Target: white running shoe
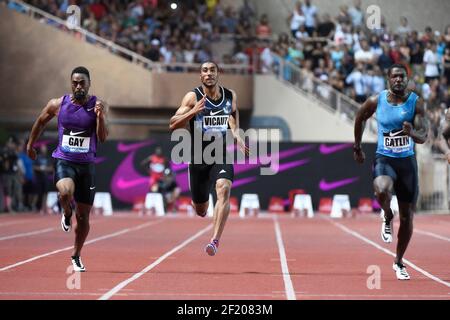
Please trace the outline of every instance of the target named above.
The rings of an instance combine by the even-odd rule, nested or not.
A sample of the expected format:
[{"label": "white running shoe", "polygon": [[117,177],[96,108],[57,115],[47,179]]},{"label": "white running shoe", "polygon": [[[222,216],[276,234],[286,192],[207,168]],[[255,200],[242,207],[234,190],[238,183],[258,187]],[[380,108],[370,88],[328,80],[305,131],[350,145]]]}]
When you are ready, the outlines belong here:
[{"label": "white running shoe", "polygon": [[82,262],[80,256],[72,256],[71,259],[74,271],[77,272],[84,272],[86,271],[85,267]]},{"label": "white running shoe", "polygon": [[70,232],[71,230],[71,217],[69,218],[65,218],[67,217],[63,214],[62,213],[61,222],[61,226],[64,232]]},{"label": "white running shoe", "polygon": [[219,241],[217,240],[213,240],[208,244],[207,244],[205,248],[205,252],[210,256],[215,256],[218,250]]},{"label": "white running shoe", "polygon": [[394,263],[393,265],[393,269],[396,273],[397,279],[400,280],[410,280],[410,277],[407,271],[406,270],[406,266],[401,263]]},{"label": "white running shoe", "polygon": [[394,218],[391,218],[390,222],[388,223],[386,223],[386,219],[384,216],[383,219],[381,230],[381,237],[383,241],[387,243],[391,243],[393,240],[393,222]]}]

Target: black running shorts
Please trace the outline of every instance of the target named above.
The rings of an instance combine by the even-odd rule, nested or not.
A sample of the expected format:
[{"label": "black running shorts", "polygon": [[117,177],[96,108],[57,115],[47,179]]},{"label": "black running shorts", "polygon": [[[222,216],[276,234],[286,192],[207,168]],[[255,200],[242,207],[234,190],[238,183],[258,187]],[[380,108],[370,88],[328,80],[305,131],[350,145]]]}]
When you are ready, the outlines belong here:
[{"label": "black running shorts", "polygon": [[193,202],[198,204],[207,202],[209,199],[209,195],[211,191],[212,184],[216,182],[216,180],[221,179],[227,179],[233,182],[234,176],[234,169],[232,164],[213,164],[209,165],[203,164],[189,164],[189,184],[191,192]]},{"label": "black running shorts", "polygon": [[64,178],[70,178],[74,181],[75,185],[75,189],[74,196],[76,202],[85,204],[92,205],[94,201],[95,191],[95,165],[92,163],[78,163],[60,159],[56,159],[55,164],[55,171],[54,180],[55,184],[60,180]]},{"label": "black running shorts", "polygon": [[373,171],[373,175],[374,179],[379,176],[386,175],[391,177],[394,182],[394,190],[398,200],[402,202],[415,204],[417,200],[419,191],[418,180],[418,171],[416,158],[413,156],[402,158],[397,158],[389,157],[378,154],[376,154]]}]

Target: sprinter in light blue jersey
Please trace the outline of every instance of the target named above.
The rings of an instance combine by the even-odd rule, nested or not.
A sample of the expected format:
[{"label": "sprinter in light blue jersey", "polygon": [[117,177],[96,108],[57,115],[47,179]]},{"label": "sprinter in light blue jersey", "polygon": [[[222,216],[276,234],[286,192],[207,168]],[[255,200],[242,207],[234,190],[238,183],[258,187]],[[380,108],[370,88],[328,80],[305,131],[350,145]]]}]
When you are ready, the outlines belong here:
[{"label": "sprinter in light blue jersey", "polygon": [[415,93],[407,91],[408,77],[406,68],[399,64],[393,64],[388,71],[388,77],[389,89],[367,99],[358,111],[355,119],[354,130],[355,142],[353,147],[355,160],[359,163],[364,163],[365,155],[361,147],[361,141],[366,121],[376,112],[378,127],[378,142],[373,170],[374,180],[373,184],[377,199],[385,213],[383,219],[381,237],[384,242],[392,242],[393,234],[393,222],[394,214],[390,207],[391,198],[394,190],[397,197],[399,208],[400,224],[398,232],[398,239],[396,255],[393,266],[398,280],[407,280],[411,279],[402,260],[413,232],[413,214],[418,195],[418,172],[414,149],[415,142],[421,144],[426,141],[428,129],[423,102]]}]

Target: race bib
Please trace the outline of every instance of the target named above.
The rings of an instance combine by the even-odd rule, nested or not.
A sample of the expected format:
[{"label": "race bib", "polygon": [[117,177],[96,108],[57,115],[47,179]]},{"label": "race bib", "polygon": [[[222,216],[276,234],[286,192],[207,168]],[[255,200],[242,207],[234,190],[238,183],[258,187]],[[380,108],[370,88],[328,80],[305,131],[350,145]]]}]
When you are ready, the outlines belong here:
[{"label": "race bib", "polygon": [[224,132],[227,130],[229,117],[228,115],[219,115],[215,116],[204,116],[203,119],[203,127],[204,131],[213,132]]},{"label": "race bib", "polygon": [[62,151],[72,153],[89,153],[90,139],[91,134],[90,134],[89,130],[74,130],[64,129],[63,137],[62,138],[61,147]]},{"label": "race bib", "polygon": [[383,134],[384,148],[385,150],[389,150],[395,153],[399,153],[404,152],[410,150],[411,144],[411,138],[403,133],[403,130],[393,130],[391,131]]}]

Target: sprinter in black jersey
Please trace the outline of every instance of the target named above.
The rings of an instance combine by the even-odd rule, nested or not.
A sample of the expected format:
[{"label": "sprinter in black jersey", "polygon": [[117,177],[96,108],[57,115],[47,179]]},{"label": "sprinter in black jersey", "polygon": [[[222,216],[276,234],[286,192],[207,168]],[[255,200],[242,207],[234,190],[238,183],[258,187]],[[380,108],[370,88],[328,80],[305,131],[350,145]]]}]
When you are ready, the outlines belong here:
[{"label": "sprinter in black jersey", "polygon": [[[205,248],[207,255],[214,256],[217,252],[219,243],[230,209],[229,199],[234,176],[233,163],[226,163],[226,134],[232,134],[234,140],[245,155],[249,154],[248,148],[238,134],[239,124],[239,115],[237,107],[237,98],[235,92],[218,85],[219,68],[216,63],[209,61],[202,63],[200,71],[200,78],[202,85],[187,93],[184,97],[180,107],[170,121],[170,129],[172,130],[189,127],[191,135],[191,159],[189,165],[189,183],[192,196],[192,203],[197,215],[205,218],[209,204],[209,195],[214,182],[217,196],[217,200],[214,210],[213,222],[214,228],[212,238]],[[214,160],[212,163],[205,158],[205,149],[214,142],[221,143],[221,152],[216,154],[213,150],[211,154]],[[202,141],[197,142],[202,148],[195,148],[194,141],[196,137]]]}]

